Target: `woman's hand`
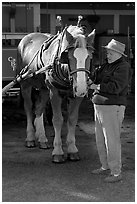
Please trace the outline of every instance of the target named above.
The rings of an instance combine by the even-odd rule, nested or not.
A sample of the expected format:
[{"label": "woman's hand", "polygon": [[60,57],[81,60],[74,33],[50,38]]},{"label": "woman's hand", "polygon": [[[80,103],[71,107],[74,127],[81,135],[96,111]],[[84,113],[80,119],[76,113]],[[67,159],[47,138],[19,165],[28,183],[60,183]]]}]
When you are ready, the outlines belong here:
[{"label": "woman's hand", "polygon": [[99,85],[93,84],[90,85],[90,89],[91,89],[99,91],[100,89],[100,83]]}]

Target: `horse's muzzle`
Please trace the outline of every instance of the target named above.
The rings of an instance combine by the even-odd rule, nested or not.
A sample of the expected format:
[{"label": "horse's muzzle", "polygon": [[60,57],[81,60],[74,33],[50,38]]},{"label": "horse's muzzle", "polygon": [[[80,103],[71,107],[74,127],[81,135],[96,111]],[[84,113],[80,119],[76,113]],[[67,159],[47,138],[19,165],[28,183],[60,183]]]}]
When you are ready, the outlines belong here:
[{"label": "horse's muzzle", "polygon": [[74,97],[82,97],[86,96],[88,91],[88,87],[87,84],[80,86],[82,87],[78,86],[77,85],[76,83],[74,87],[73,85],[73,93]]}]

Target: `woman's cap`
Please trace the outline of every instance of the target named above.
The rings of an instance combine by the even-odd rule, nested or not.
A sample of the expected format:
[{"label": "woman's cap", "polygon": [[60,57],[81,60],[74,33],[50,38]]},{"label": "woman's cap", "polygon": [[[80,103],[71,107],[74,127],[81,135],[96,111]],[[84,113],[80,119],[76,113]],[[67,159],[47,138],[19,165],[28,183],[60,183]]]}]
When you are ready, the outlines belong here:
[{"label": "woman's cap", "polygon": [[105,46],[101,46],[107,49],[109,49],[117,52],[125,56],[126,58],[127,56],[128,55],[124,54],[125,48],[125,44],[121,43],[122,42],[117,41],[114,39],[113,39]]}]

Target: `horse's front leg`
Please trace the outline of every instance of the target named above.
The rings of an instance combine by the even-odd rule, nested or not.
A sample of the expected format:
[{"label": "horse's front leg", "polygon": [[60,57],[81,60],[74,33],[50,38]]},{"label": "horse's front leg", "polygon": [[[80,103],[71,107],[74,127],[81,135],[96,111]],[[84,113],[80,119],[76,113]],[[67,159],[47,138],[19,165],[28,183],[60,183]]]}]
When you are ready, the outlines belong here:
[{"label": "horse's front leg", "polygon": [[52,107],[53,113],[53,117],[52,122],[53,120],[53,125],[55,133],[54,141],[53,144],[54,148],[52,153],[53,159],[52,161],[55,163],[61,163],[65,161],[64,157],[64,153],[62,149],[62,147],[61,132],[63,121],[62,112],[61,107],[62,99],[59,95],[57,90],[53,89],[55,90],[51,90],[50,94]]},{"label": "horse's front leg", "polygon": [[83,98],[76,98],[74,99],[70,99],[70,101],[68,109],[68,118],[67,125],[68,127],[67,142],[68,159],[72,161],[76,161],[80,160],[78,153],[78,150],[75,143],[76,143],[75,135],[75,131],[78,119],[78,117],[79,107],[81,103]]},{"label": "horse's front leg", "polygon": [[26,143],[26,147],[31,148],[31,147],[35,147],[36,146],[35,141],[35,130],[33,124],[33,120],[32,105],[31,94],[32,88],[31,86],[27,87],[26,85],[24,88],[24,84],[22,85],[21,86],[22,95],[24,99],[24,107],[27,118],[27,128],[26,133],[27,131]]}]

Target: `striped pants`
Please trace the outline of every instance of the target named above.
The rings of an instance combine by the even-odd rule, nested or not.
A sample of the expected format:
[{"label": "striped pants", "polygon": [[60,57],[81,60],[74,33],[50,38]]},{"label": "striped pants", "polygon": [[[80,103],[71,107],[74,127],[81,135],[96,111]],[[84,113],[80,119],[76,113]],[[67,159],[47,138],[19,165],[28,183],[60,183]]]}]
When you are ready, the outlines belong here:
[{"label": "striped pants", "polygon": [[108,167],[111,171],[111,174],[120,174],[121,172],[121,143],[120,138],[121,128],[122,122],[124,118],[125,108],[125,106],[111,105],[95,105],[94,103],[95,117],[95,129],[96,141],[99,157],[103,168],[108,169]]}]

